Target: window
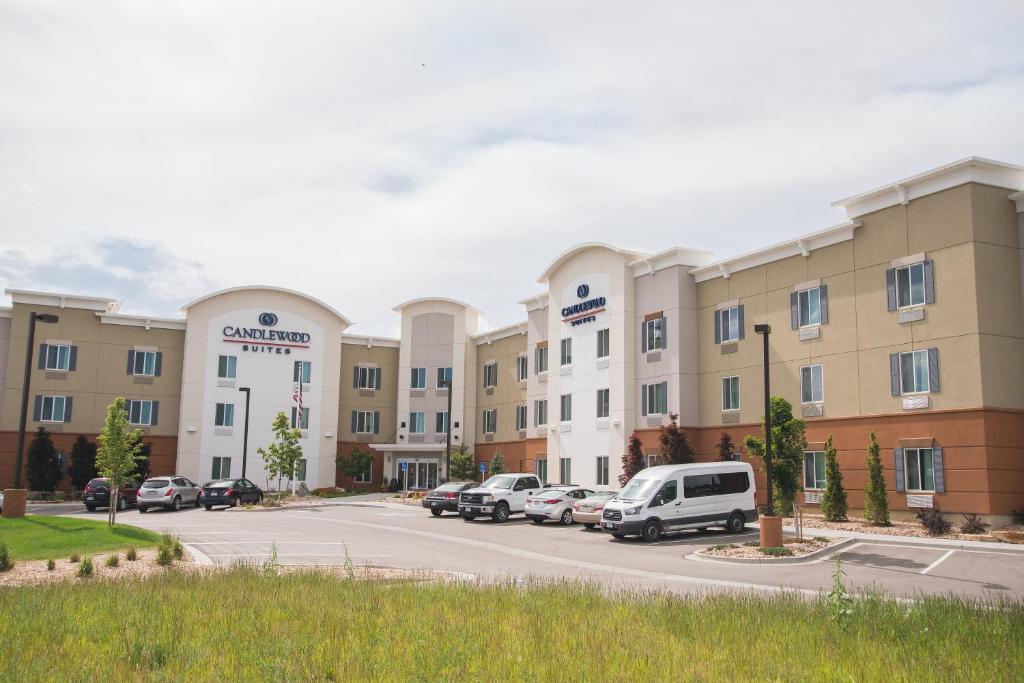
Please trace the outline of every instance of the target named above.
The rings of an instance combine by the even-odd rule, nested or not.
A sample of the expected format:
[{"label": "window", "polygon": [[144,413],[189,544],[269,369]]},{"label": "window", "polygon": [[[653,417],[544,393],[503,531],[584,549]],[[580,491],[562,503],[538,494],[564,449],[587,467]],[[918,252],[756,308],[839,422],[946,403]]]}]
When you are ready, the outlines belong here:
[{"label": "window", "polygon": [[534,400],[534,426],[543,426],[547,425],[547,415],[548,401],[544,398],[543,400]]},{"label": "window", "polygon": [[726,377],[722,379],[722,411],[734,411],[740,409],[740,379],[737,375],[730,377]]},{"label": "window", "polygon": [[435,434],[447,434],[448,430],[448,412],[435,412]]},{"label": "window", "polygon": [[645,454],[644,459],[646,464],[645,467],[653,467],[658,465],[659,455],[655,454]]},{"label": "window", "polygon": [[422,367],[417,368],[411,368],[410,389],[426,389],[426,368]]},{"label": "window", "polygon": [[157,352],[149,351],[136,351],[129,351],[130,362],[132,370],[130,374],[138,376],[157,376]]},{"label": "window", "polygon": [[733,307],[722,309],[715,312],[715,323],[716,343],[724,343],[740,340],[743,336],[743,306],[733,306]]},{"label": "window", "polygon": [[821,323],[821,300],[819,287],[815,287],[798,293],[798,306],[799,326],[804,327],[818,325]]},{"label": "window", "polygon": [[354,384],[356,388],[363,389],[379,389],[381,385],[381,372],[380,368],[374,367],[369,367],[357,366],[355,369],[355,380]]},{"label": "window", "polygon": [[684,477],[684,498],[690,498],[735,494],[746,492],[749,488],[749,478],[747,472],[725,472],[716,474],[689,475]]},{"label": "window", "polygon": [[665,317],[659,317],[651,320],[646,320],[642,323],[641,336],[641,348],[643,352],[649,352],[659,350],[665,348],[664,340],[665,332]]},{"label": "window", "polygon": [[67,345],[44,345],[45,354],[43,354],[43,369],[50,370],[66,371],[70,369],[71,346]]},{"label": "window", "polygon": [[596,393],[597,402],[596,411],[596,418],[607,418],[609,415],[609,389],[605,388],[603,389],[598,389]]},{"label": "window", "polygon": [[547,372],[548,368],[548,346],[538,346],[535,350],[535,372],[538,373]]},{"label": "window", "polygon": [[571,365],[572,361],[572,338],[561,339],[561,347],[560,364],[563,366]]},{"label": "window", "polygon": [[545,457],[541,456],[536,459],[534,463],[534,467],[535,473],[539,481],[546,484],[547,482],[547,461]]},{"label": "window", "polygon": [[354,477],[354,482],[359,483],[370,483],[372,480],[372,467],[373,463],[371,459],[366,462],[365,468]]},{"label": "window", "polygon": [[897,302],[897,308],[903,308],[925,304],[925,262],[895,269]]},{"label": "window", "polygon": [[215,409],[215,426],[226,427],[233,427],[234,409],[234,405],[229,403],[217,403]]},{"label": "window", "polygon": [[297,360],[292,366],[292,382],[298,382],[300,377],[302,378],[302,384],[309,384],[309,378],[314,365],[307,360]]},{"label": "window", "polygon": [[906,448],[904,452],[906,475],[906,490],[911,491],[935,491],[933,448]]},{"label": "window", "polygon": [[676,480],[669,480],[664,483],[661,488],[652,501],[651,505],[656,506],[665,505],[678,499],[678,485]]},{"label": "window", "polygon": [[484,388],[490,388],[496,386],[497,382],[497,362],[493,362],[484,365],[483,378]]},{"label": "window", "polygon": [[37,408],[37,416],[36,421],[51,422],[65,422],[70,421],[68,406],[71,400],[63,396],[37,396],[36,400]]},{"label": "window", "polygon": [[609,481],[609,456],[598,456],[596,459],[596,484],[599,486],[604,485],[608,485]]},{"label": "window", "polygon": [[421,434],[425,432],[425,416],[424,412],[411,412],[409,415],[409,432],[413,434]]},{"label": "window", "polygon": [[302,430],[305,430],[309,428],[309,424],[310,408],[306,407],[302,407],[301,423],[297,423],[297,413],[298,409],[296,405],[291,408],[291,428],[293,429],[298,428]]},{"label": "window", "polygon": [[927,350],[918,350],[899,354],[900,368],[900,381],[901,393],[905,394],[930,392],[929,354]]},{"label": "window", "polygon": [[130,424],[148,426],[154,424],[153,416],[154,401],[150,400],[131,400],[127,402],[127,407]]},{"label": "window", "polygon": [[559,457],[560,475],[560,484],[571,484],[571,458],[567,457]]},{"label": "window", "polygon": [[375,411],[353,411],[353,431],[356,433],[365,434],[376,433],[379,429],[379,413]]},{"label": "window", "polygon": [[824,451],[808,451],[804,453],[804,488],[810,490],[822,490],[826,487],[825,472],[825,455]]},{"label": "window", "polygon": [[237,357],[221,355],[218,359],[218,378],[225,379],[236,379]]},{"label": "window", "polygon": [[526,381],[528,376],[528,358],[525,356],[518,356],[516,362],[516,371],[517,381],[522,382]]},{"label": "window", "polygon": [[562,394],[560,398],[560,422],[569,422],[572,418],[572,398],[571,394]]},{"label": "window", "polygon": [[496,417],[497,413],[496,409],[489,409],[484,411],[483,412],[483,430],[485,434],[493,434],[496,430]]},{"label": "window", "polygon": [[608,329],[597,330],[597,358],[607,358],[609,345],[611,344]]},{"label": "window", "polygon": [[642,407],[642,415],[662,415],[668,413],[667,404],[667,381],[655,384],[650,384],[642,385],[641,389]]},{"label": "window", "polygon": [[525,430],[527,427],[527,405],[521,405],[516,407],[516,430]]},{"label": "window", "polygon": [[212,467],[211,478],[215,480],[222,479],[226,479],[230,478],[230,457],[212,457]]},{"label": "window", "polygon": [[819,403],[823,401],[823,367],[820,363],[815,365],[805,366],[801,367],[801,399],[802,403]]},{"label": "window", "polygon": [[436,388],[445,388],[449,387],[452,381],[452,367],[439,367],[437,370],[437,381]]}]

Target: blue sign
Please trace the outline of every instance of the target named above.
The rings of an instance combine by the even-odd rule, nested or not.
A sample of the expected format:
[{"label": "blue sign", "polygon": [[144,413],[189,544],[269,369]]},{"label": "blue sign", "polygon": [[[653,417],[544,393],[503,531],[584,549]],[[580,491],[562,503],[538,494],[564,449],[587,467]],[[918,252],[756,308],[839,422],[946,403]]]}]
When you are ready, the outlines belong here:
[{"label": "blue sign", "polygon": [[589,294],[590,290],[588,284],[581,284],[577,289],[577,294],[578,298],[582,299],[586,298]]},{"label": "blue sign", "polygon": [[479,466],[481,473],[485,473],[487,469],[487,463],[485,462],[481,462]]},{"label": "blue sign", "polygon": [[402,471],[404,472],[408,470],[408,462],[401,462],[400,465]]},{"label": "blue sign", "polygon": [[262,312],[258,318],[259,324],[264,326],[271,327],[276,325],[278,321],[278,317],[276,314],[268,312]]}]

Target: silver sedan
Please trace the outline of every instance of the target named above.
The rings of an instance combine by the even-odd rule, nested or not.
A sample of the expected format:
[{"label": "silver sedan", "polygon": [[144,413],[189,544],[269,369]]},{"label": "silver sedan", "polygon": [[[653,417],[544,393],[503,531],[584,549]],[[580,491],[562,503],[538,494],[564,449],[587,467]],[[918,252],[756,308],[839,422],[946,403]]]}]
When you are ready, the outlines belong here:
[{"label": "silver sedan", "polygon": [[574,523],[572,507],[573,503],[584,499],[593,494],[593,491],[576,486],[565,485],[547,488],[528,498],[525,507],[525,516],[539,525],[547,520],[555,520],[564,525],[570,525]]}]

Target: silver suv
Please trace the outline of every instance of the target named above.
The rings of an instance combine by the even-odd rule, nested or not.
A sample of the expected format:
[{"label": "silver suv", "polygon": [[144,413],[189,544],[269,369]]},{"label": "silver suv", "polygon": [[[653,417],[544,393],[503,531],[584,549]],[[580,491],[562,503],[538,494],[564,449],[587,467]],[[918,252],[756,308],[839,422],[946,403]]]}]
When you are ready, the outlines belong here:
[{"label": "silver suv", "polygon": [[177,511],[184,505],[199,506],[199,486],[185,477],[174,476],[172,477],[158,477],[147,479],[138,490],[137,501],[137,506],[140,513],[144,513],[151,507],[160,507]]}]

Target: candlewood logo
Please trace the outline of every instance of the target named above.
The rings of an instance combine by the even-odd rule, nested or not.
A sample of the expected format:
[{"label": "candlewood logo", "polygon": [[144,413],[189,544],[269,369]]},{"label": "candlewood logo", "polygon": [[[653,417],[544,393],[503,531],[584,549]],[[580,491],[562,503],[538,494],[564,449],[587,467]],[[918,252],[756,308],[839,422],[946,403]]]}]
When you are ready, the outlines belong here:
[{"label": "candlewood logo", "polygon": [[309,333],[285,330],[265,329],[274,326],[280,321],[275,313],[263,312],[258,315],[258,322],[262,327],[247,328],[231,326],[225,326],[222,331],[226,342],[243,343],[243,351],[251,351],[275,352],[271,347],[277,347],[276,353],[290,353],[290,348],[308,348],[311,338]]},{"label": "candlewood logo", "polygon": [[277,315],[269,312],[265,312],[260,314],[258,318],[259,324],[263,326],[272,327],[276,325],[278,321]]}]

